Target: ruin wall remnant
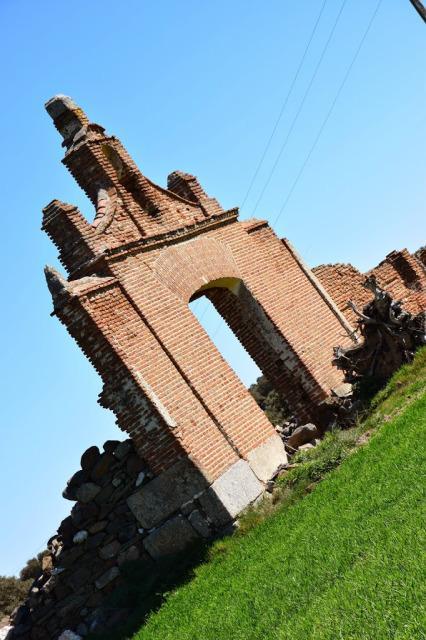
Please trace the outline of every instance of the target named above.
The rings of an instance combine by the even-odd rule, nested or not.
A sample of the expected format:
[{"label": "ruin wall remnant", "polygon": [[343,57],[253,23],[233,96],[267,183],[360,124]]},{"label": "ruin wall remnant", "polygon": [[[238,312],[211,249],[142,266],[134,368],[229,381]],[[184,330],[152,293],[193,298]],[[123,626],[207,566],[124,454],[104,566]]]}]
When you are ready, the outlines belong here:
[{"label": "ruin wall remnant", "polygon": [[375,276],[377,283],[395,299],[402,301],[404,308],[414,316],[426,310],[426,252],[424,246],[413,254],[409,253],[407,249],[395,250],[390,253],[375,267],[364,274],[350,264],[328,264],[315,267],[312,271],[322,284],[350,323],[355,324],[358,318],[348,302],[353,301],[359,310],[373,298],[372,293],[363,286],[366,276]]},{"label": "ruin wall remnant", "polygon": [[[90,224],[75,207],[55,200],[44,209],[43,228],[59,249],[60,259],[69,274],[67,279],[49,267],[45,270],[54,305],[54,313],[67,328],[104,380],[99,402],[116,414],[118,424],[132,439],[139,454],[156,475],[166,471],[183,459],[189,459],[208,483],[215,497],[233,468],[244,469],[247,478],[264,483],[285,460],[285,451],[271,424],[213,344],[187,304],[200,296],[208,297],[264,373],[285,397],[302,420],[312,418],[318,406],[341,380],[340,374],[331,364],[332,346],[352,328],[317,280],[287,242],[277,238],[267,222],[259,220],[238,221],[238,209],[224,210],[216,200],[208,196],[194,176],[177,171],[169,175],[167,190],[153,183],[141,173],[119,141],[90,120],[69,97],[56,96],[45,105],[64,141],[65,155],[63,162],[92,201],[97,213]],[[233,498],[225,492],[221,498],[231,510]]]}]

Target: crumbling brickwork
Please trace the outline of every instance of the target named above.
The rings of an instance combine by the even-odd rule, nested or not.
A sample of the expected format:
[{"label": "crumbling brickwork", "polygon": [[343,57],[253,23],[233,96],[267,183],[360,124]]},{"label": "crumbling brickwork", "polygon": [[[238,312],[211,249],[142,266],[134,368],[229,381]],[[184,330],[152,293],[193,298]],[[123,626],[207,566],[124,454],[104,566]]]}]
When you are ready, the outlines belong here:
[{"label": "crumbling brickwork", "polygon": [[421,247],[416,251],[414,255],[416,259],[420,262],[422,266],[426,269],[426,245]]},{"label": "crumbling brickwork", "polygon": [[348,301],[354,302],[360,311],[372,298],[372,293],[363,287],[366,276],[374,275],[379,285],[388,292],[396,299],[402,300],[405,309],[415,316],[426,309],[426,285],[425,250],[422,248],[412,255],[405,249],[390,252],[383,261],[364,275],[350,264],[335,264],[321,265],[313,269],[314,273],[336,303],[341,311],[351,323],[356,323],[356,315],[349,305]]}]

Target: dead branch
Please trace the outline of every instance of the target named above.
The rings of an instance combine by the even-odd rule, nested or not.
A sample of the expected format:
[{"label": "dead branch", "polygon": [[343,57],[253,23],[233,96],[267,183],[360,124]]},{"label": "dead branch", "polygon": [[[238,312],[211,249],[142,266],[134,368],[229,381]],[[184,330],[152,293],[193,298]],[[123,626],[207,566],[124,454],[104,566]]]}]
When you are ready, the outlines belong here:
[{"label": "dead branch", "polygon": [[402,301],[392,299],[391,295],[379,286],[374,276],[368,276],[364,284],[365,288],[373,293],[374,298],[360,311],[352,301],[348,302],[349,307],[353,310],[357,317],[357,324],[361,339],[361,344],[347,348],[339,347],[334,348],[334,365],[345,372],[345,381],[354,384],[367,377],[373,377],[379,381],[386,381],[396,369],[413,358],[416,350],[426,342],[426,312],[421,313],[414,317],[407,311],[403,309]]}]

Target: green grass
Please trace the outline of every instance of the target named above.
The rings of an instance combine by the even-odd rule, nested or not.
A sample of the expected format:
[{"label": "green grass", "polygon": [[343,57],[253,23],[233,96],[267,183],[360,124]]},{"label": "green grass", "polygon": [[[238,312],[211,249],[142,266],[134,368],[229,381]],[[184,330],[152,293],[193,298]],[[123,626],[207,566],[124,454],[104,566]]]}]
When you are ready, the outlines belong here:
[{"label": "green grass", "polygon": [[[243,535],[237,535],[214,545],[209,561],[198,567],[192,580],[170,593],[162,607],[150,615],[133,640],[311,640],[417,640],[426,639],[425,620],[426,581],[424,543],[424,434],[426,423],[426,352],[423,348],[413,364],[400,370],[385,389],[373,400],[371,413],[351,432],[331,433],[320,446],[300,457],[303,464],[287,475],[278,494],[278,503],[260,509],[258,516],[253,509],[242,520]],[[376,432],[367,444],[353,452],[356,439],[365,430]],[[313,491],[301,499],[307,485],[322,479]]]}]

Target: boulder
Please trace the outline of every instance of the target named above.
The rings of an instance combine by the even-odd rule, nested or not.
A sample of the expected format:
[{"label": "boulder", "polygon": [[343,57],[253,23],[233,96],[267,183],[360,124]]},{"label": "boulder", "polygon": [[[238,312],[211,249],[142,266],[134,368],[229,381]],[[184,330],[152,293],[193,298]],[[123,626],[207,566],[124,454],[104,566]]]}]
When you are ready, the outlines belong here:
[{"label": "boulder", "polygon": [[109,440],[105,442],[103,446],[104,452],[111,454],[113,454],[117,448],[121,443],[117,440]]},{"label": "boulder", "polygon": [[98,578],[95,583],[97,589],[101,590],[102,589],[116,579],[120,575],[120,571],[118,567],[114,566],[107,571]]},{"label": "boulder", "polygon": [[77,615],[77,611],[81,609],[86,599],[86,595],[73,593],[60,602],[58,607],[55,607],[55,612],[58,617],[62,619],[64,624],[67,624],[66,620],[70,615],[73,617]]},{"label": "boulder", "polygon": [[11,630],[7,636],[6,635],[6,640],[19,638],[19,640],[29,640],[30,636],[31,627],[31,623],[24,623],[26,624],[21,624],[13,626]]},{"label": "boulder", "polygon": [[62,494],[62,496],[66,499],[74,501],[77,500],[76,493],[79,486],[88,480],[88,473],[82,470],[79,470],[68,480],[67,485]]},{"label": "boulder", "polygon": [[119,460],[121,461],[122,460],[132,451],[133,447],[132,441],[129,439],[119,443],[114,452],[114,456]]},{"label": "boulder", "polygon": [[92,446],[86,450],[83,454],[81,458],[81,466],[83,471],[90,472],[93,468],[97,462],[101,454],[97,446]]},{"label": "boulder", "polygon": [[77,528],[82,528],[83,523],[87,523],[90,521],[91,525],[95,520],[99,513],[99,508],[94,502],[90,502],[86,504],[82,503],[76,503],[73,507],[71,511],[71,515],[73,523]]},{"label": "boulder", "polygon": [[332,389],[332,394],[337,397],[343,399],[351,396],[353,391],[352,385],[349,383],[343,383]]},{"label": "boulder", "polygon": [[77,489],[76,494],[78,501],[84,504],[91,502],[99,493],[101,489],[96,483],[88,482],[83,484]]},{"label": "boulder", "polygon": [[91,536],[88,540],[86,547],[89,551],[97,548],[103,544],[106,538],[106,534],[103,530]]},{"label": "boulder", "polygon": [[181,460],[165,471],[158,477],[143,485],[132,495],[127,500],[128,506],[142,526],[149,529],[157,525],[173,513],[184,503],[192,499],[194,495],[205,490],[207,483],[205,479],[189,460]]},{"label": "boulder", "polygon": [[75,533],[76,533],[76,529],[72,517],[68,516],[63,520],[58,528],[58,535],[60,535],[65,545],[66,544],[70,544]]},{"label": "boulder", "polygon": [[80,567],[68,576],[67,583],[71,588],[72,590],[76,592],[82,587],[86,586],[89,582],[90,578],[90,569],[86,567]]},{"label": "boulder", "polygon": [[303,451],[315,448],[316,444],[315,446],[314,442],[310,442],[299,446],[299,450],[302,451]]},{"label": "boulder", "polygon": [[82,640],[81,636],[69,630],[65,630],[58,638],[58,640]]},{"label": "boulder", "polygon": [[168,521],[145,538],[144,543],[145,549],[154,560],[173,556],[182,552],[199,538],[189,522],[183,516],[179,515]]},{"label": "boulder", "polygon": [[88,529],[90,534],[96,534],[102,531],[107,527],[108,521],[106,520],[102,520],[97,522],[96,522]]},{"label": "boulder", "polygon": [[41,561],[42,569],[43,572],[48,572],[52,571],[53,567],[53,560],[52,556],[49,554],[43,556]]},{"label": "boulder", "polygon": [[96,503],[100,505],[109,502],[109,501],[111,497],[114,492],[114,485],[112,484],[107,484],[107,485],[102,488],[102,489],[96,497]]},{"label": "boulder", "polygon": [[88,537],[88,532],[85,530],[81,530],[74,535],[73,539],[73,543],[76,544],[80,544],[84,542],[85,542]]},{"label": "boulder", "polygon": [[144,461],[136,454],[132,454],[128,459],[126,465],[126,469],[128,474],[133,477],[137,477],[144,468],[145,466]]},{"label": "boulder", "polygon": [[130,522],[130,523],[126,524],[118,533],[118,539],[120,543],[124,544],[130,541],[136,536],[137,532],[137,528],[135,524]]},{"label": "boulder", "polygon": [[121,545],[117,540],[115,540],[100,548],[99,551],[99,555],[101,558],[106,560],[115,557],[118,553],[120,551]]},{"label": "boulder", "polygon": [[311,423],[309,423],[296,428],[288,439],[286,444],[293,449],[297,449],[301,445],[308,443],[314,440],[320,436],[320,434],[316,426]]},{"label": "boulder", "polygon": [[26,605],[21,605],[16,607],[12,613],[10,618],[14,625],[17,626],[27,622],[30,616],[30,608]]},{"label": "boulder", "polygon": [[61,567],[68,568],[75,564],[78,560],[84,553],[84,548],[80,546],[73,546],[72,548],[63,550],[58,556],[57,561]]},{"label": "boulder", "polygon": [[117,462],[114,456],[110,453],[103,453],[98,460],[94,466],[91,472],[91,479],[96,482],[100,480],[106,475],[113,465]]},{"label": "boulder", "polygon": [[212,536],[212,531],[210,526],[208,522],[203,516],[200,511],[196,509],[196,510],[192,511],[188,517],[188,519],[193,528],[204,538],[208,538]]},{"label": "boulder", "polygon": [[140,555],[138,547],[133,545],[128,548],[120,552],[117,559],[118,564],[121,565],[127,562],[131,562],[137,560]]}]

